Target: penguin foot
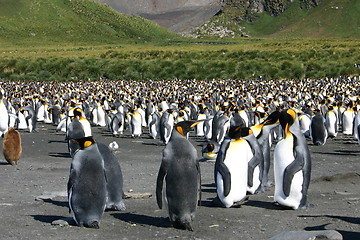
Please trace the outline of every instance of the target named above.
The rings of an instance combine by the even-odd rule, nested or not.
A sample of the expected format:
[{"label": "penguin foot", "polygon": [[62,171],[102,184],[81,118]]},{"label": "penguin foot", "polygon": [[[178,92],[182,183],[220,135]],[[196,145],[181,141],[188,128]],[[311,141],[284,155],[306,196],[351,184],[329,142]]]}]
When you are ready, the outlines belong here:
[{"label": "penguin foot", "polygon": [[268,188],[269,187],[273,187],[274,185],[275,184],[271,181],[267,181],[267,182],[263,184],[263,187]]},{"label": "penguin foot", "polygon": [[308,208],[312,208],[316,206],[313,205],[315,204],[309,203],[306,204],[302,206],[298,206],[300,207],[297,209],[301,210],[304,210]]},{"label": "penguin foot", "polygon": [[193,229],[191,225],[191,223],[187,222],[174,221],[173,224],[174,228],[186,230],[191,231],[193,231]]},{"label": "penguin foot", "polygon": [[245,198],[240,201],[234,203],[231,207],[232,208],[240,208],[243,204],[249,200],[249,196],[246,196]]},{"label": "penguin foot", "polygon": [[99,229],[99,222],[97,221],[93,221],[89,224],[83,226],[90,228]]}]

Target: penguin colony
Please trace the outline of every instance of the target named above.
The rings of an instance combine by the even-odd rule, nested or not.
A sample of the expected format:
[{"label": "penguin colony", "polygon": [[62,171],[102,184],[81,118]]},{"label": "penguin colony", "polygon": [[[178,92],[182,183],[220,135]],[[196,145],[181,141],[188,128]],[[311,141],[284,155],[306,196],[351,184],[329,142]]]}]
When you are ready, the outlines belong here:
[{"label": "penguin colony", "polygon": [[[56,126],[57,131],[64,132],[72,159],[68,184],[69,208],[77,225],[94,228],[99,228],[102,215],[106,209],[125,210],[122,175],[120,165],[113,151],[119,148],[115,140],[107,147],[92,136],[91,126],[102,127],[116,138],[130,136],[134,138],[148,137],[158,140],[158,145],[165,145],[156,183],[156,198],[159,208],[166,208],[173,227],[192,231],[196,208],[201,200],[201,179],[199,159],[196,149],[189,140],[193,136],[207,141],[201,149],[203,159],[214,161],[214,179],[217,195],[212,204],[227,208],[238,206],[252,194],[261,194],[267,188],[275,185],[274,204],[291,209],[305,209],[309,204],[307,197],[311,173],[311,156],[307,144],[319,146],[326,144],[327,138],[336,138],[339,132],[360,142],[360,79],[355,77],[317,80],[304,79],[299,81],[291,80],[268,81],[256,80],[247,81],[223,80],[197,81],[193,80],[154,81],[150,80],[141,82],[130,81],[62,82],[0,82],[0,133],[4,140],[3,152],[6,160],[13,165],[21,156],[21,139],[18,131],[37,132],[37,121]],[[268,176],[271,163],[274,168],[274,183]]]}]

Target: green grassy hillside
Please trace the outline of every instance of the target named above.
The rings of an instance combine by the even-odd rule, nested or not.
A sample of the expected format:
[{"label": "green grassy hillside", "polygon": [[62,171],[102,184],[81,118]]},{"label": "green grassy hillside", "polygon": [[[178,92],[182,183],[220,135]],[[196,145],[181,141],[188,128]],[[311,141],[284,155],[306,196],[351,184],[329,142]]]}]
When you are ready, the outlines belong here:
[{"label": "green grassy hillside", "polygon": [[359,15],[360,11],[360,0],[323,0],[318,7],[310,9],[300,9],[300,0],[295,0],[285,12],[278,16],[272,17],[265,13],[261,14],[257,20],[251,23],[243,23],[242,26],[246,27],[246,32],[253,36],[262,37],[301,38],[305,37],[322,38],[353,37],[360,38],[360,19]]},{"label": "green grassy hillside", "polygon": [[15,44],[34,45],[53,45],[54,43],[85,44],[94,43],[101,44],[107,44],[123,42],[141,42],[162,40],[177,37],[173,33],[158,25],[152,22],[139,17],[123,15],[100,3],[86,0],[0,0],[0,43],[3,45],[7,43]]}]

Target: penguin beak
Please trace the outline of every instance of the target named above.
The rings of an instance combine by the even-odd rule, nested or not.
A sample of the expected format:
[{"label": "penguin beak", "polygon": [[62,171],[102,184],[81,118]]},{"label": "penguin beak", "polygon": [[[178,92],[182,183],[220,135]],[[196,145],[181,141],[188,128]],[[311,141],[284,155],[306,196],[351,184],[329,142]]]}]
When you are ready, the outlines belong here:
[{"label": "penguin beak", "polygon": [[190,125],[190,128],[193,128],[200,123],[204,121],[202,120],[203,121],[198,121]]}]

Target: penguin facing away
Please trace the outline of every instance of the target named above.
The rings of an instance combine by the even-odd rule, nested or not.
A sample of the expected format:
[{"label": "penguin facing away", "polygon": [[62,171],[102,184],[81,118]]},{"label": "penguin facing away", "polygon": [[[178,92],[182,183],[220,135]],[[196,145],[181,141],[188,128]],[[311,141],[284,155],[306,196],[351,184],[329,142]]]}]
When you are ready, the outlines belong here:
[{"label": "penguin facing away", "polygon": [[328,132],[325,123],[325,119],[321,112],[318,110],[317,109],[314,117],[312,118],[310,126],[310,135],[314,145],[324,145],[326,142],[328,136]]},{"label": "penguin facing away", "polygon": [[285,137],[276,144],[274,151],[274,168],[275,186],[274,201],[283,207],[295,209],[303,209],[308,206],[307,199],[307,195],[311,174],[311,159],[310,154],[305,137],[303,135],[300,130],[299,123],[295,111],[291,109],[281,111],[280,119],[280,123],[285,133]]},{"label": "penguin facing away", "polygon": [[198,201],[201,197],[201,185],[200,168],[198,160],[197,152],[195,148],[186,137],[191,128],[195,127],[200,122],[188,121],[183,121],[176,124],[173,129],[170,139],[163,152],[163,156],[160,168],[157,176],[156,193],[157,203],[160,209],[162,209],[163,203],[163,184],[165,188],[164,192],[165,198],[165,202],[167,202],[170,220],[175,228],[178,228],[193,231],[191,224],[194,219]]},{"label": "penguin facing away", "polygon": [[22,150],[21,139],[20,133],[12,127],[11,126],[5,134],[4,133],[3,148],[3,154],[7,162],[12,165],[17,165],[18,161],[20,158],[22,154]]},{"label": "penguin facing away", "polygon": [[68,199],[70,210],[77,225],[92,228],[99,228],[100,220],[106,207],[106,197],[107,197],[105,176],[104,165],[104,161],[97,145],[91,137],[75,140],[79,143],[80,149],[75,154],[72,160],[69,179],[68,182]]}]

